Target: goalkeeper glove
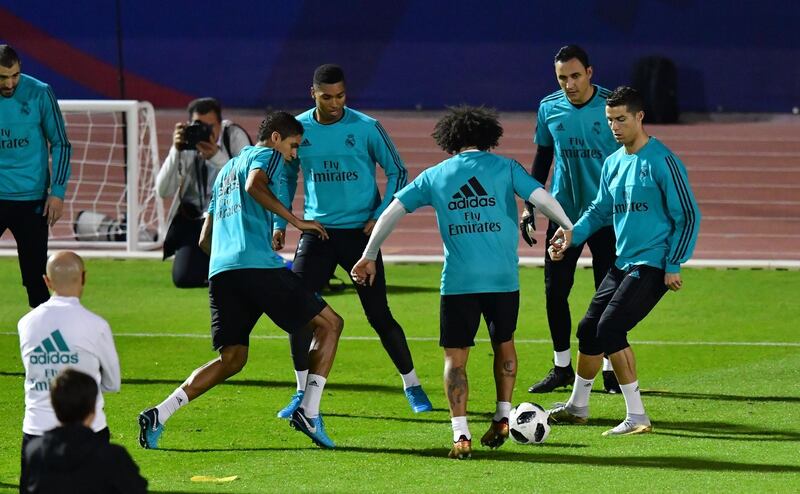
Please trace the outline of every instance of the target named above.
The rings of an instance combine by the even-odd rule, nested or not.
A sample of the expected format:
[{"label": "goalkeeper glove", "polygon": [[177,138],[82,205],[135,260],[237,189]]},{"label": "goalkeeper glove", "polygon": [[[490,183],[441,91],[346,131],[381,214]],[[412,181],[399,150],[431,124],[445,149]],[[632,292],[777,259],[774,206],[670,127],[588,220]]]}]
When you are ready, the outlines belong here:
[{"label": "goalkeeper glove", "polygon": [[522,214],[522,217],[519,223],[520,232],[524,241],[530,246],[532,246],[537,243],[536,239],[534,237],[534,233],[536,229],[535,222],[535,208],[532,203],[525,201],[525,209]]}]

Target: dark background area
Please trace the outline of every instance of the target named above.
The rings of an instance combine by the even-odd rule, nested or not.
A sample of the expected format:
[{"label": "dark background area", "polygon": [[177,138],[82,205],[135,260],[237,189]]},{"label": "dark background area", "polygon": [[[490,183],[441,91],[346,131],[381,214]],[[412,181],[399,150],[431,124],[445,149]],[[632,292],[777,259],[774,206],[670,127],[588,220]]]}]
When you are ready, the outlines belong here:
[{"label": "dark background area", "polygon": [[595,72],[594,81],[608,88],[630,82],[634,61],[650,54],[672,59],[678,68],[678,99],[682,111],[789,112],[800,103],[800,1],[590,0],[568,3],[514,0],[493,3],[481,1],[442,2],[411,0],[384,2],[328,1],[252,2],[124,0],[95,0],[75,2],[0,0],[0,41],[12,44],[23,58],[23,71],[52,84],[59,98],[120,98],[118,71],[117,17],[121,23],[126,98],[151,100],[158,107],[182,107],[191,97],[215,95],[228,107],[250,108],[281,107],[298,109],[312,104],[307,92],[314,67],[325,62],[339,63],[346,69],[350,102],[361,108],[436,110],[455,103],[488,104],[503,110],[534,111],[543,96],[557,89],[552,67],[553,54],[565,43],[579,43],[589,52]]}]

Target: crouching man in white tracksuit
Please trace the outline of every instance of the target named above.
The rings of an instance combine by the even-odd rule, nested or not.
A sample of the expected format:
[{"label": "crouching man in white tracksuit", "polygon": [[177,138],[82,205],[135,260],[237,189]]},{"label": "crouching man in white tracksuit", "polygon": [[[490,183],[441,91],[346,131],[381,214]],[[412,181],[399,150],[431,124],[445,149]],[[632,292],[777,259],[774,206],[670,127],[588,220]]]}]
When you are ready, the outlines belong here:
[{"label": "crouching man in white tracksuit", "polygon": [[[18,323],[22,361],[25,369],[25,413],[23,423],[22,452],[30,440],[58,426],[59,422],[51,405],[49,390],[50,381],[64,369],[70,367],[92,376],[97,381],[99,389],[94,419],[91,425],[92,430],[108,442],[110,435],[103,408],[104,404],[103,393],[119,391],[121,383],[119,361],[110,328],[106,321],[83,307],[80,302],[85,282],[85,272],[82,259],[72,251],[57,252],[49,258],[46,267],[45,281],[52,294],[51,298],[24,316]],[[23,454],[22,458],[20,486],[25,486],[27,470]]]}]

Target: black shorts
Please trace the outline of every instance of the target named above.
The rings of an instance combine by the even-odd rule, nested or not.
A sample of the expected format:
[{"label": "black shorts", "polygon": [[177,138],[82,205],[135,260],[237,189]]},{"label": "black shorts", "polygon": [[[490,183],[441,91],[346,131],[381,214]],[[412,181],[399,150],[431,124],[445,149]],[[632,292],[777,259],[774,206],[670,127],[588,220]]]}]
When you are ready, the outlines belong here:
[{"label": "black shorts", "polygon": [[488,328],[491,341],[496,344],[511,340],[516,329],[519,307],[519,291],[509,292],[477,293],[454,295],[442,295],[440,301],[440,346],[447,348],[461,348],[474,346],[474,339],[480,324],[480,318],[482,314]]},{"label": "black shorts", "polygon": [[266,314],[275,324],[289,334],[305,326],[326,307],[325,301],[305,288],[300,278],[285,267],[272,269],[245,269],[231,270],[216,274],[209,280],[209,300],[210,304],[212,343],[215,350],[231,345],[249,345],[249,334],[262,314]]},{"label": "black shorts", "polygon": [[627,333],[637,325],[656,305],[669,289],[664,283],[664,270],[646,265],[630,266],[626,271],[612,267],[597,290],[584,317],[579,324],[577,333],[580,351],[586,355],[611,354],[628,347]]}]

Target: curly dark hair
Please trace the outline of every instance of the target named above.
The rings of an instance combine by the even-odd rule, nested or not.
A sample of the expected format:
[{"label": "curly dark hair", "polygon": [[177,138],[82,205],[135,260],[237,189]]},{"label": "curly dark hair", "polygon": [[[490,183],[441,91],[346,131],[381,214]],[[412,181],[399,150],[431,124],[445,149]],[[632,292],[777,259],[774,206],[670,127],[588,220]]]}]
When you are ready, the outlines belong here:
[{"label": "curly dark hair", "polygon": [[503,129],[498,120],[498,115],[495,109],[482,106],[476,107],[463,105],[456,107],[449,107],[446,115],[439,120],[435,126],[432,136],[441,149],[450,154],[455,154],[465,148],[474,147],[482,151],[486,151],[497,146],[500,138],[503,134]]}]

